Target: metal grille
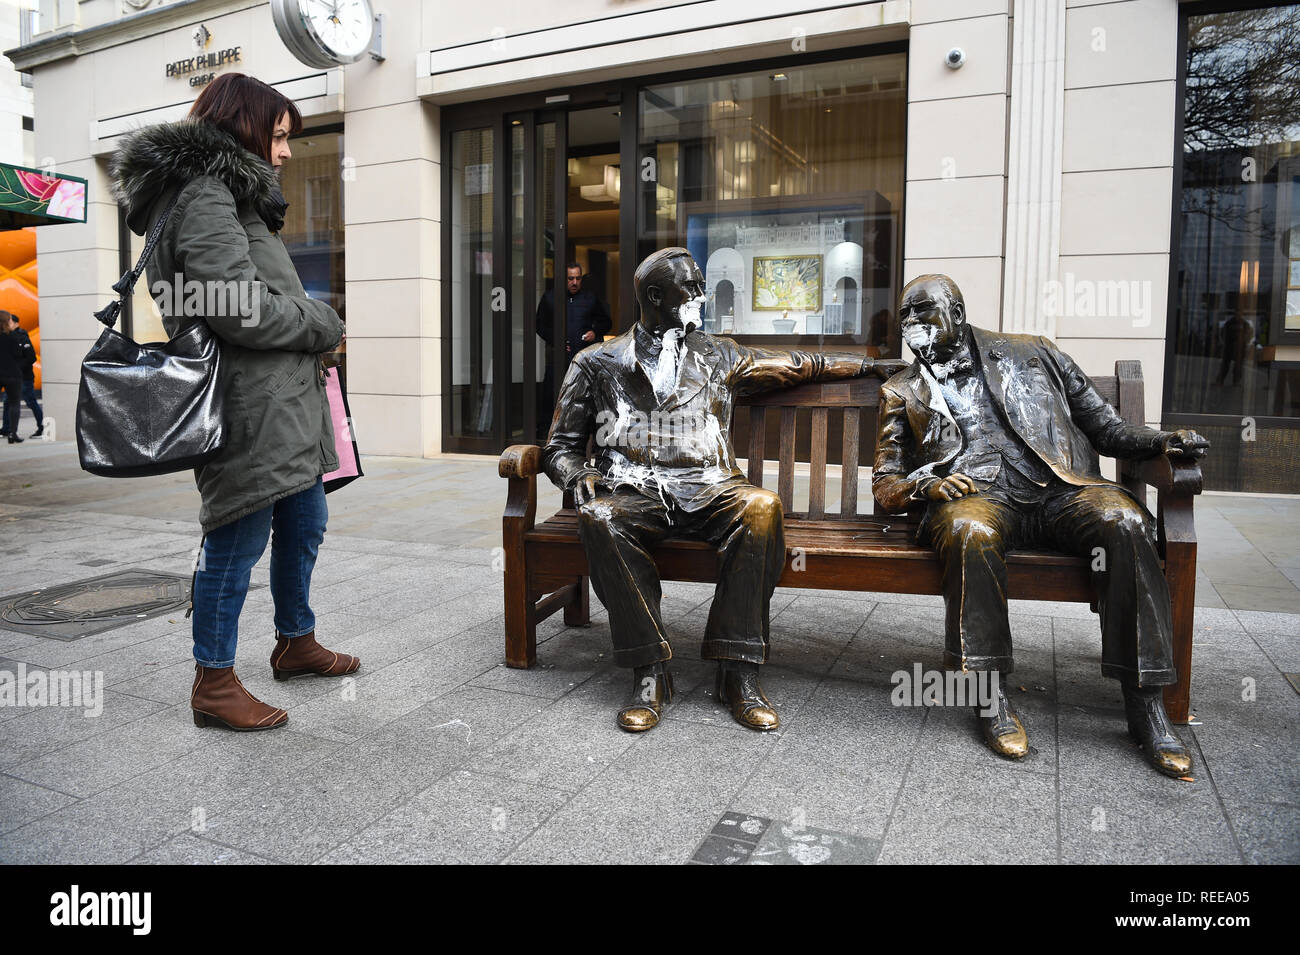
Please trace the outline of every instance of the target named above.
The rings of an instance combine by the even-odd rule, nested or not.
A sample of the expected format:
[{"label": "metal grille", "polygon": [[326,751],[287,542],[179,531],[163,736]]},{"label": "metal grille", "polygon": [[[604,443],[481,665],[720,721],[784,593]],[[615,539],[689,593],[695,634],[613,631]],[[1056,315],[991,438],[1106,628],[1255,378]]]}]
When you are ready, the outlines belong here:
[{"label": "metal grille", "polygon": [[0,628],[67,641],[102,632],[183,608],[189,603],[191,577],[133,568],[81,581],[0,597]]}]

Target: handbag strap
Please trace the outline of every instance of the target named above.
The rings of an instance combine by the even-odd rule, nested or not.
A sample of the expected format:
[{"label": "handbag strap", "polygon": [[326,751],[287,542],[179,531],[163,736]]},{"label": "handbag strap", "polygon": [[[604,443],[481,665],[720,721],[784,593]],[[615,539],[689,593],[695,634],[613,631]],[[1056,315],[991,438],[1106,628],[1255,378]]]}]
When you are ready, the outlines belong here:
[{"label": "handbag strap", "polygon": [[165,226],[180,196],[179,188],[150,232],[145,246],[134,267],[126,272],[121,277],[111,288],[119,294],[119,299],[110,303],[104,308],[94,313],[95,318],[109,328],[113,328],[128,296],[132,294],[136,283],[153,253]]}]

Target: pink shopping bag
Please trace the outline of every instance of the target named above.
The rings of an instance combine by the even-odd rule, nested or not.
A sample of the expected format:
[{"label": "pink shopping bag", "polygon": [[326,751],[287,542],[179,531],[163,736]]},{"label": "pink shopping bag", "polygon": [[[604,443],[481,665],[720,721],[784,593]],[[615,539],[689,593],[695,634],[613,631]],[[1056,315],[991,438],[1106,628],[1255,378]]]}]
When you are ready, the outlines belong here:
[{"label": "pink shopping bag", "polygon": [[358,448],[352,428],[346,393],[337,368],[327,370],[326,391],[330,409],[337,455],[340,463],[338,469],[325,475],[323,479],[324,489],[327,494],[342,487],[363,475]]}]

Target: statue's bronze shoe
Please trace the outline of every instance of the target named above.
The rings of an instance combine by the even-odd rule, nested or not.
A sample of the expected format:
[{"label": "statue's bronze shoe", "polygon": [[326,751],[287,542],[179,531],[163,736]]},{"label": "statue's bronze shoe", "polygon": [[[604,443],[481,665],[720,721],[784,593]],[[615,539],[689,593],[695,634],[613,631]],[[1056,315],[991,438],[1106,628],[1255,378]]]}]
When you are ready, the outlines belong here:
[{"label": "statue's bronze shoe", "polygon": [[996,712],[991,716],[984,716],[978,706],[975,711],[984,739],[991,750],[1001,756],[1011,759],[1021,759],[1028,755],[1029,750],[1027,734],[1005,693],[999,684],[996,700]]},{"label": "statue's bronze shoe", "polygon": [[779,728],[779,718],[774,708],[763,693],[758,678],[759,664],[728,661],[719,665],[716,683],[716,693],[719,700],[729,705],[734,719],[743,726],[761,732],[771,731]]},{"label": "statue's bronze shoe", "polygon": [[1163,701],[1163,688],[1159,686],[1139,687],[1124,683],[1123,693],[1129,731],[1134,740],[1140,744],[1151,766],[1164,775],[1177,778],[1188,775],[1192,768],[1192,759],[1187,749],[1173,732]]},{"label": "statue's bronze shoe", "polygon": [[652,729],[658,724],[664,708],[673,695],[672,675],[662,663],[634,669],[632,693],[628,704],[617,713],[617,726],[628,732],[642,732]]}]

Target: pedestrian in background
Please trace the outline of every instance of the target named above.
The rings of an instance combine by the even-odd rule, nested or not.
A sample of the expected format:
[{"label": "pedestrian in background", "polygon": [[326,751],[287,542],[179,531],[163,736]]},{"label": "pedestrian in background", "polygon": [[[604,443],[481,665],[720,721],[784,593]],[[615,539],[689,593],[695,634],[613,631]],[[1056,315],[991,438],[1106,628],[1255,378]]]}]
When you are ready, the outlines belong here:
[{"label": "pedestrian in background", "polygon": [[[176,197],[177,201],[147,269],[151,290],[196,281],[209,290],[239,288],[239,308],[203,316],[220,341],[228,442],[218,457],[196,469],[204,537],[191,595],[196,672],[190,700],[196,725],[222,724],[236,730],[264,730],[285,724],[288,714],[253,697],[234,674],[238,624],[253,569],[271,538],[270,589],[274,604],[275,644],[269,659],[276,679],[309,674],[337,676],[357,671],[360,659],[325,649],[315,639],[315,618],[309,606],[310,581],[328,517],[321,476],[339,467],[320,356],[339,348],[345,326],[330,306],[308,297],[280,235],[286,208],[276,171],[291,157],[288,136],[301,130],[301,116],[292,101],[266,84],[243,74],[220,75],[198,96],[186,120],[147,127],[125,137],[111,164],[114,185],[135,234],[145,235]],[[164,326],[173,337],[187,320],[163,310]]]},{"label": "pedestrian in background", "polygon": [[[612,321],[607,307],[592,290],[584,287],[584,275],[582,265],[575,261],[566,265],[566,326],[563,344],[565,350],[560,377],[561,382],[570,363],[578,352],[602,340],[612,327]],[[539,302],[536,314],[536,332],[548,346],[560,347],[554,340],[555,304],[555,288],[547,288]],[[555,401],[554,370],[552,360],[546,360],[542,390],[542,413],[538,417],[544,439]]]},{"label": "pedestrian in background", "polygon": [[22,382],[22,398],[32,412],[36,421],[37,429],[30,437],[41,437],[44,432],[44,420],[43,411],[36,396],[34,368],[37,360],[36,350],[26,330],[22,329],[15,315],[13,319],[15,325],[13,333],[17,337],[20,354],[20,363],[23,369]]},{"label": "pedestrian in background", "polygon": [[18,426],[21,410],[23,366],[19,339],[13,332],[18,326],[18,319],[11,313],[0,309],[0,390],[4,391],[3,428],[0,433],[7,437],[9,443],[20,443],[24,440],[18,435]]}]

